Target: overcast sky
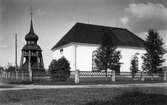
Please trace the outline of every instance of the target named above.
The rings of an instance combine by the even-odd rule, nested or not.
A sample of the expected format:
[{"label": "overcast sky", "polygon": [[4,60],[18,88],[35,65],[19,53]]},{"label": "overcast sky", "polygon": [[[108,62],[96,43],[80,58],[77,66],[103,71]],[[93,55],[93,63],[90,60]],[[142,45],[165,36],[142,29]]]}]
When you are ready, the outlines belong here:
[{"label": "overcast sky", "polygon": [[[38,43],[41,47],[43,51],[43,55],[45,67],[47,68],[52,59],[52,53],[50,49],[54,46],[61,37],[77,22],[88,23],[101,25],[126,28],[131,31],[135,33],[140,37],[144,38],[145,35],[143,33],[147,32],[150,27],[159,31],[165,42],[167,42],[167,0],[1,0],[0,3],[0,66],[5,66],[9,63],[14,64],[14,36],[16,32],[18,35],[18,65],[20,62],[21,50],[25,43],[24,36],[29,32],[30,24],[30,9],[32,6],[33,14],[33,20],[35,33],[40,37]],[[165,43],[164,47],[167,48],[167,44]]]}]

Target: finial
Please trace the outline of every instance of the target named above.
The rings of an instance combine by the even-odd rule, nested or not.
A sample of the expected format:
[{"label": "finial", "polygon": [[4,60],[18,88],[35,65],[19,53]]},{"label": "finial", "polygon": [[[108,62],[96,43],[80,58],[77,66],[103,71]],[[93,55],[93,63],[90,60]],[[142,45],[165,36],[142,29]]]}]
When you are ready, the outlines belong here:
[{"label": "finial", "polygon": [[32,10],[32,6],[30,9],[30,16],[31,20],[30,27],[30,33],[34,33],[33,24],[32,17],[33,15]]},{"label": "finial", "polygon": [[89,0],[86,2],[88,3],[88,7],[87,11],[88,15],[87,13],[88,17],[87,15],[87,21],[89,25],[90,23],[90,11]]},{"label": "finial", "polygon": [[30,15],[32,21],[32,14],[33,16],[32,11],[32,6],[30,9]]}]

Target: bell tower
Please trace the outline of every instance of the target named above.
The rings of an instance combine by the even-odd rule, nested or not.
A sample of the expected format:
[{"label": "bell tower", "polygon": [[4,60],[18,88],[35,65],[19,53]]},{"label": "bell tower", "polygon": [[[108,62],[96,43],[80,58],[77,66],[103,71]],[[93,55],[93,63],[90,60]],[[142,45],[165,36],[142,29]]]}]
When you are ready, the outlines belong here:
[{"label": "bell tower", "polygon": [[34,32],[32,17],[32,10],[31,13],[30,29],[29,33],[25,36],[26,44],[23,46],[22,51],[21,59],[20,64],[20,69],[24,71],[22,72],[32,72],[33,75],[35,73],[37,75],[41,73],[44,73],[45,72],[43,60],[42,53],[42,51],[40,47],[37,43],[38,39],[39,39],[38,37]]}]

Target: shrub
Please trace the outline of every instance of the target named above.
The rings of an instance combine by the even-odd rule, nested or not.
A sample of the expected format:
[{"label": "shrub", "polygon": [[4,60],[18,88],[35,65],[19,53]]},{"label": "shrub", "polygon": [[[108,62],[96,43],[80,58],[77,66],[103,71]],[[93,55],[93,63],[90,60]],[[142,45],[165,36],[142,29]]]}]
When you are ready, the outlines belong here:
[{"label": "shrub", "polygon": [[65,57],[63,57],[61,58],[56,61],[57,60],[52,60],[51,64],[49,66],[49,71],[52,79],[55,80],[62,81],[66,81],[70,76],[70,65],[68,61]]},{"label": "shrub", "polygon": [[10,67],[6,68],[7,73],[8,72],[12,72],[16,70],[14,66],[8,66]]}]

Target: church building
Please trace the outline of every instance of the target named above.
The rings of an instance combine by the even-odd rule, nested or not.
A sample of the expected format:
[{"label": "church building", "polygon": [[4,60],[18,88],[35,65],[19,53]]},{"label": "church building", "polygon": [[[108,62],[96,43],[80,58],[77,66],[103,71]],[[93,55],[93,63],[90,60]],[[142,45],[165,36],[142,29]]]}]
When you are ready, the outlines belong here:
[{"label": "church building", "polygon": [[80,23],[76,23],[67,33],[63,36],[61,40],[59,40],[51,50],[53,51],[53,59],[57,60],[63,56],[70,62],[71,71],[78,69],[81,71],[95,71],[96,69],[96,65],[94,60],[95,58],[95,52],[100,46],[102,42],[102,36],[105,34],[110,35],[112,38],[113,44],[118,48],[115,50],[119,50],[121,54],[120,65],[120,72],[130,72],[131,61],[134,56],[138,56],[139,60],[138,64],[139,66],[139,70],[142,70],[141,65],[142,67],[142,61],[141,57],[146,51],[144,47],[144,40],[143,40],[128,30],[127,29],[114,27],[96,25],[90,24]]}]

